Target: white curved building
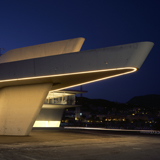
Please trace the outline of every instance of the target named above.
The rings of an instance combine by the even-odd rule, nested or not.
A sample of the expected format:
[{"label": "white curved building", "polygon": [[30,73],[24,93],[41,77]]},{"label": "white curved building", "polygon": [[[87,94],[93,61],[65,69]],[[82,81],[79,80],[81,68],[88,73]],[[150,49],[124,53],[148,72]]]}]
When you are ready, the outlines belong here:
[{"label": "white curved building", "polygon": [[7,52],[0,57],[0,131],[0,135],[28,135],[30,132],[35,121],[41,110],[43,104],[50,90],[51,91],[56,91],[101,80],[134,72],[138,70],[141,66],[152,48],[154,44],[151,42],[141,42],[116,46],[84,51],[79,52],[84,41],[84,38],[76,38],[67,40],[20,48],[11,50]]}]

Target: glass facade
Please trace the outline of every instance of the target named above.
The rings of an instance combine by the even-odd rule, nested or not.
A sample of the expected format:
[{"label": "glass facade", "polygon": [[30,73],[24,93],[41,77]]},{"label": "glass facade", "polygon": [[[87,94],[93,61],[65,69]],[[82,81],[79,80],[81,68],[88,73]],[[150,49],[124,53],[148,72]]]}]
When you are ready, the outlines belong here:
[{"label": "glass facade", "polygon": [[56,104],[54,105],[58,104],[57,105],[61,104],[66,105],[75,105],[75,94],[65,93],[66,92],[62,93],[54,92],[50,92],[47,97],[45,101],[45,104]]}]

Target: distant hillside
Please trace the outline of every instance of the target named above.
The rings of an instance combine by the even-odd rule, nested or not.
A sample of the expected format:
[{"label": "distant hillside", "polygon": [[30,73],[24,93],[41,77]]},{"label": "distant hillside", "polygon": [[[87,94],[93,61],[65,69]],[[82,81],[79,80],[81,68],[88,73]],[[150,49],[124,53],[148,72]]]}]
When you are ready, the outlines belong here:
[{"label": "distant hillside", "polygon": [[130,107],[129,106],[123,103],[112,102],[104,99],[91,99],[84,97],[76,97],[76,104],[78,105],[82,105],[81,108],[84,111],[90,111],[94,108],[96,107],[100,107],[104,109],[103,111],[104,114],[105,112],[104,110],[109,111],[113,110],[113,108],[116,108],[116,110],[126,109]]},{"label": "distant hillside", "polygon": [[131,99],[125,104],[126,103],[121,103],[113,102],[103,99],[91,99],[84,97],[76,97],[76,104],[78,105],[82,105],[82,109],[87,111],[88,110],[89,110],[93,107],[100,107],[107,108],[107,110],[112,110],[112,108],[121,109],[127,109],[131,108],[135,106],[147,107],[151,108],[155,108],[160,109],[160,95],[151,94],[153,95],[138,96],[134,97]]},{"label": "distant hillside", "polygon": [[160,95],[151,94],[153,95],[138,96],[134,97],[126,103],[128,104],[135,105],[139,105],[143,106],[148,107],[160,108]]},{"label": "distant hillside", "polygon": [[75,103],[80,104],[86,105],[99,106],[104,107],[108,106],[112,106],[116,104],[117,103],[113,102],[103,99],[91,99],[84,97],[76,97],[76,101],[78,101]]}]

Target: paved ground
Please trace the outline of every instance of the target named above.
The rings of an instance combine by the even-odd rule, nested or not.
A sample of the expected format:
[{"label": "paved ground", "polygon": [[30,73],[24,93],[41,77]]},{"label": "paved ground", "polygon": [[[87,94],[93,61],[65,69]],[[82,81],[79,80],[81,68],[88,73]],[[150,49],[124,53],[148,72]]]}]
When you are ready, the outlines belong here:
[{"label": "paved ground", "polygon": [[20,137],[0,136],[0,160],[62,160],[75,160],[73,159],[80,160],[160,160],[160,135],[147,135],[143,134],[133,133],[105,131],[87,130],[70,130],[64,129],[66,130],[33,130],[30,135],[31,136],[25,137]]}]

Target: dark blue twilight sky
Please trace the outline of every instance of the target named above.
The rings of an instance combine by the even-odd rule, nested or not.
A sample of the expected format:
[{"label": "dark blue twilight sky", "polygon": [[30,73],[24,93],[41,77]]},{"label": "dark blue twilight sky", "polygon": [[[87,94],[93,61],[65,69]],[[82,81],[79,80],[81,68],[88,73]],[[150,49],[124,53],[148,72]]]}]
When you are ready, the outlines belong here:
[{"label": "dark blue twilight sky", "polygon": [[144,41],[151,41],[155,43],[154,47],[139,71],[135,73],[86,85],[82,88],[89,91],[83,96],[90,98],[101,98],[113,101],[126,102],[131,98],[135,96],[150,94],[160,94],[160,14],[160,0],[0,0],[0,47],[4,47],[5,51],[3,53],[11,49],[44,43],[61,40],[79,37],[85,37],[85,42],[81,50],[86,50],[123,44]]}]

